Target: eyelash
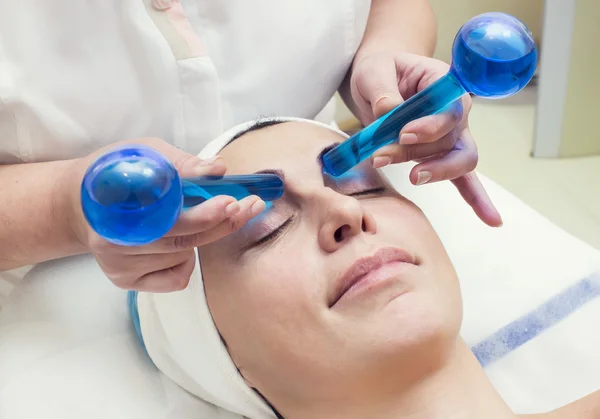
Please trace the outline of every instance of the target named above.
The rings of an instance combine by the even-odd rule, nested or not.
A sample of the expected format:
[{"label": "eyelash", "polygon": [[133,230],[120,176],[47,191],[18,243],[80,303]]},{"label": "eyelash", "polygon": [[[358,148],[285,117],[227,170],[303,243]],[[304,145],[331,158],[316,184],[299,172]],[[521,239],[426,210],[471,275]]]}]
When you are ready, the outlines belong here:
[{"label": "eyelash", "polygon": [[[272,232],[257,241],[253,246],[257,247],[267,243],[273,241],[284,233],[286,227],[293,221],[294,217],[291,217],[282,224]],[[385,192],[386,188],[384,187],[375,188],[350,194],[350,196],[355,197],[377,194]]]},{"label": "eyelash", "polygon": [[291,217],[288,219],[282,224],[272,232],[257,241],[253,246],[257,247],[272,241],[278,237],[285,231],[285,227],[286,227],[293,221],[294,217]]},{"label": "eyelash", "polygon": [[384,187],[377,187],[379,188],[374,188],[363,191],[358,192],[356,193],[350,194],[350,196],[355,197],[368,195],[379,194],[385,192],[386,188]]}]

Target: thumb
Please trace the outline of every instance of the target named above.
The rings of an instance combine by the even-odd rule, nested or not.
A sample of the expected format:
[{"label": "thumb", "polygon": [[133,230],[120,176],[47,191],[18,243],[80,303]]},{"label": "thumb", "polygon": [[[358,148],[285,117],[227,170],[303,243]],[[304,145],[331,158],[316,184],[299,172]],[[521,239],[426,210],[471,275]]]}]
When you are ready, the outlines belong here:
[{"label": "thumb", "polygon": [[212,176],[222,176],[226,171],[226,166],[224,161],[219,155],[208,159],[203,160],[196,156],[182,152],[183,153],[171,160],[181,177]]},{"label": "thumb", "polygon": [[157,142],[148,144],[149,146],[153,147],[170,161],[178,172],[181,177],[212,176],[222,176],[226,171],[226,166],[224,160],[219,155],[208,159],[202,159],[192,154],[186,152],[176,147],[161,140]]},{"label": "thumb", "polygon": [[356,80],[356,86],[358,91],[370,108],[368,110],[372,117],[371,122],[376,119],[385,114],[404,101],[399,91],[397,79],[397,75],[395,63],[391,60],[387,60],[383,62],[379,60],[375,60],[361,70]]}]

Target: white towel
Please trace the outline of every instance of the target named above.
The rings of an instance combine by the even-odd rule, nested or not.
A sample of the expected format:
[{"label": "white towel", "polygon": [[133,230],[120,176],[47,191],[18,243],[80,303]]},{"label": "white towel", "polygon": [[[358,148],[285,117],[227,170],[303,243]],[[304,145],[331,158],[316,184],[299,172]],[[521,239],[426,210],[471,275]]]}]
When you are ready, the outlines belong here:
[{"label": "white towel", "polygon": [[[247,386],[234,364],[221,340],[209,310],[204,291],[201,268],[197,263],[187,288],[179,292],[163,294],[138,293],[138,310],[143,338],[148,353],[155,364],[163,373],[189,392],[213,404],[252,419],[264,419],[276,417],[273,412],[257,393]],[[235,136],[251,127],[254,122],[249,122],[231,129],[206,146],[199,156],[204,159],[217,155]],[[292,121],[314,124],[334,131],[345,137],[344,133],[330,126],[315,121],[293,118],[269,118],[269,120]]]},{"label": "white towel", "polygon": [[482,176],[482,181],[503,217],[503,228],[493,229],[481,223],[452,186],[447,182],[414,187],[407,178],[412,165],[392,165],[383,170],[401,193],[418,204],[430,220],[444,244],[460,278],[464,305],[464,317],[461,334],[474,351],[495,387],[517,413],[534,413],[556,409],[600,389],[600,334],[597,329],[600,316],[600,251],[565,232],[492,181]]}]

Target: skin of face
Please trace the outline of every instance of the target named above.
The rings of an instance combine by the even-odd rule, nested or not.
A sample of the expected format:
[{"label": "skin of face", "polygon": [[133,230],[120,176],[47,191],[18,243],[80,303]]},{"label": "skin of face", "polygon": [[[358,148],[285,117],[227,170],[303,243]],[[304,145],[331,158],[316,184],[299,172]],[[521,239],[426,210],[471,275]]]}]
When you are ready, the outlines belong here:
[{"label": "skin of face", "polygon": [[[238,232],[199,249],[206,294],[212,315],[233,360],[250,386],[256,389],[275,406],[345,403],[389,391],[391,396],[437,368],[455,347],[462,319],[462,302],[456,273],[438,236],[420,209],[396,191],[379,172],[365,162],[337,180],[323,173],[318,157],[323,148],[345,140],[333,131],[307,123],[288,122],[248,133],[227,146],[221,153],[228,166],[228,174],[244,174],[267,170],[283,171],[285,195]],[[358,260],[375,254],[402,255],[403,262],[391,262],[382,266],[371,279],[336,301],[340,278]]]}]

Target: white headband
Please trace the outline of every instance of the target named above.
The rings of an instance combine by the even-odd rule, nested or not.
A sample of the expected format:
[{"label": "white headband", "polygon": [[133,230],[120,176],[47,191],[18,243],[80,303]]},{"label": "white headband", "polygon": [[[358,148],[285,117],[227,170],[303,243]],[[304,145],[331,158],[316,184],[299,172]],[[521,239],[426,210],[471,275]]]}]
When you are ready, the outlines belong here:
[{"label": "white headband", "polygon": [[[198,397],[217,406],[250,419],[270,419],[275,417],[274,411],[245,382],[231,359],[214,323],[206,299],[200,264],[197,263],[187,288],[178,292],[162,294],[138,293],[138,310],[141,332],[148,354],[159,370],[184,389]],[[252,127],[256,122],[248,122],[232,128],[210,143],[200,152],[199,157],[206,159],[215,156],[236,136]],[[268,118],[267,121],[298,122],[314,124],[334,131],[345,137],[348,135],[330,126],[316,121],[296,118]]]}]

